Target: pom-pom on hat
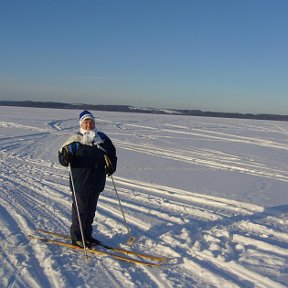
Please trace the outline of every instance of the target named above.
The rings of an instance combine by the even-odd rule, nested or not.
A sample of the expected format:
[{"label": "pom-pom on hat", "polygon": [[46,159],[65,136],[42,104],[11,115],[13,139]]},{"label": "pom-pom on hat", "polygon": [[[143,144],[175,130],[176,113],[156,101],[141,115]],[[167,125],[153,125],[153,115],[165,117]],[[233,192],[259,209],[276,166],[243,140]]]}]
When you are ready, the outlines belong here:
[{"label": "pom-pom on hat", "polygon": [[84,110],[84,111],[80,113],[79,118],[79,123],[81,127],[82,122],[87,119],[90,119],[94,121],[95,123],[95,119],[92,113],[86,110]]}]

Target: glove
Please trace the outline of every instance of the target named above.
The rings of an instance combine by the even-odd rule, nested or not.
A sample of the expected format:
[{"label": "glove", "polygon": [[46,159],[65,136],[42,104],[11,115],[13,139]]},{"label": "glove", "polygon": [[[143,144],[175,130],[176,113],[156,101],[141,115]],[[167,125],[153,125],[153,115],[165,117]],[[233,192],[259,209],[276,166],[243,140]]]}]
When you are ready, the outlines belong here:
[{"label": "glove", "polygon": [[68,163],[72,163],[74,161],[76,152],[77,152],[79,148],[79,144],[78,142],[74,142],[70,144],[63,147],[63,154],[64,160]]},{"label": "glove", "polygon": [[106,153],[104,156],[105,162],[106,166],[105,164],[106,175],[111,176],[115,171],[115,170],[110,159]]}]

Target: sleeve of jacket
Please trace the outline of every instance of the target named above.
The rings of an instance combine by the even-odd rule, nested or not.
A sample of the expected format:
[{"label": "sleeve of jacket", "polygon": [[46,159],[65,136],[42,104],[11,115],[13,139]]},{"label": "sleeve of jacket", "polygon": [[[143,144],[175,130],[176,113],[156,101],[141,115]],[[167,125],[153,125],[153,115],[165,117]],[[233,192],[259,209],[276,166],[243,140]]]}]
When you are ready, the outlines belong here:
[{"label": "sleeve of jacket", "polygon": [[58,157],[59,163],[63,166],[67,167],[68,165],[67,158],[65,154],[65,149],[62,149],[66,146],[74,142],[80,142],[80,135],[78,134],[72,134],[74,135],[70,136],[68,140],[62,145],[58,151]]},{"label": "sleeve of jacket", "polygon": [[106,152],[112,164],[113,168],[113,174],[116,170],[117,166],[117,160],[116,149],[110,138],[105,134],[102,132],[98,132],[100,135],[103,141],[103,143],[101,143],[101,145]]}]

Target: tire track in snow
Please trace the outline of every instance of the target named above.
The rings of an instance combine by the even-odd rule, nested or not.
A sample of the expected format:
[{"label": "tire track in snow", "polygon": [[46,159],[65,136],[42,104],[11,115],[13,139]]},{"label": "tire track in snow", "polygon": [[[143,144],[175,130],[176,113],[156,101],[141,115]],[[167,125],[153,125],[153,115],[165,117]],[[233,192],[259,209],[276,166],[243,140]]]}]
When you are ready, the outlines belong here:
[{"label": "tire track in snow", "polygon": [[[29,219],[26,213],[22,214],[24,210],[19,209],[19,204],[15,201],[4,201],[2,197],[0,204],[2,207],[2,211],[1,215],[4,215],[4,222],[6,222],[6,228],[3,234],[3,240],[1,244],[2,250],[2,257],[6,260],[1,264],[4,265],[7,272],[3,278],[2,276],[4,287],[9,287],[15,285],[24,284],[23,287],[41,287],[43,284],[46,287],[52,287],[51,283],[45,272],[41,268],[41,262],[37,256],[39,251],[37,247],[28,245],[30,241],[25,232],[29,231],[28,227],[33,226],[33,220]],[[59,272],[55,271],[51,271],[53,277],[50,279],[55,279],[59,278]],[[15,243],[19,243],[17,247],[13,247]],[[9,230],[8,227],[13,227],[13,231]],[[17,209],[14,209],[16,205]]]},{"label": "tire track in snow", "polygon": [[285,182],[288,182],[288,171],[270,167],[263,163],[258,163],[249,159],[245,159],[238,157],[234,155],[223,154],[215,151],[204,150],[200,149],[191,149],[190,153],[186,148],[186,151],[175,149],[171,150],[166,148],[167,149],[160,148],[156,146],[148,146],[136,144],[132,144],[128,142],[118,140],[114,142],[123,149],[139,152],[147,154],[154,156],[166,158],[183,162],[192,163],[196,165],[206,166],[210,168],[224,170],[235,171],[243,173],[250,175],[265,177],[278,180]]},{"label": "tire track in snow", "polygon": [[[233,133],[228,133],[217,131],[213,131],[213,129],[209,130],[205,128],[200,129],[195,127],[193,128],[181,126],[174,125],[175,129],[167,129],[161,127],[166,126],[174,127],[170,124],[165,123],[165,124],[160,127],[156,127],[148,126],[133,124],[126,124],[127,127],[135,127],[140,128],[144,130],[156,131],[158,135],[163,132],[166,135],[173,134],[173,138],[176,135],[189,136],[193,136],[221,141],[248,144],[263,147],[275,148],[279,149],[288,150],[288,145],[283,143],[278,143],[280,142],[254,137],[256,136],[251,137],[243,136],[235,134],[235,128],[233,129]],[[253,126],[255,127],[251,129],[254,133],[255,129],[259,130],[259,128],[263,130],[265,128],[257,126]],[[246,124],[245,126],[246,132],[250,125]],[[225,127],[226,129],[229,127]],[[228,128],[231,129],[231,127]]]},{"label": "tire track in snow", "polygon": [[[41,258],[43,245],[35,243],[29,239],[28,234],[42,225],[51,225],[50,222],[59,227],[63,226],[63,220],[67,219],[67,215],[58,213],[56,218],[55,209],[50,205],[51,199],[47,194],[48,192],[41,182],[41,177],[44,173],[39,173],[42,169],[35,168],[35,160],[28,165],[29,161],[25,158],[24,163],[21,157],[14,158],[9,155],[2,163],[0,176],[2,185],[0,203],[6,215],[6,227],[11,227],[12,229],[5,232],[2,238],[7,240],[14,236],[20,240],[11,241],[20,244],[17,248],[9,246],[9,240],[2,247],[8,246],[2,251],[10,251],[10,254],[2,255],[6,260],[4,265],[11,272],[11,276],[7,275],[3,278],[3,282],[12,286],[20,284],[24,287],[40,287],[43,285],[46,287],[62,287],[62,280],[56,281],[62,277],[59,271],[42,269],[45,258],[50,259],[46,252],[46,257]],[[68,210],[63,208],[61,200],[56,208],[58,212]],[[54,260],[49,260],[51,266],[53,266]],[[21,254],[29,256],[21,258]],[[21,284],[24,280],[24,285]],[[43,166],[41,162],[38,163]],[[9,287],[5,285],[2,287]]]}]

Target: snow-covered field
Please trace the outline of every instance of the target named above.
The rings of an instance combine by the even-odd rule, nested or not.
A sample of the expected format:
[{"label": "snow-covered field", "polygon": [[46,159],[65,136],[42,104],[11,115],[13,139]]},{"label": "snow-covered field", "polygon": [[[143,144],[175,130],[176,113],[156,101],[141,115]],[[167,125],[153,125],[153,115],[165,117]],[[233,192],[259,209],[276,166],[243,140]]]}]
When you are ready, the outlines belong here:
[{"label": "snow-covered field", "polygon": [[[81,252],[30,239],[28,235],[38,228],[42,228],[67,234],[69,230],[71,201],[68,183],[68,170],[58,164],[57,150],[70,134],[78,130],[78,116],[81,111],[28,108],[0,107],[0,138],[1,158],[0,183],[1,187],[0,204],[0,287],[11,287],[176,287],[288,287],[288,122],[280,122],[128,113],[95,112],[98,129],[108,134],[117,148],[119,161],[118,169],[114,177],[129,226],[137,240],[129,249],[170,257],[162,267],[145,267],[118,261],[108,257],[92,256],[87,261]],[[94,236],[110,244],[125,247],[128,237],[112,182],[108,179],[106,189],[101,195],[94,225]]]}]

